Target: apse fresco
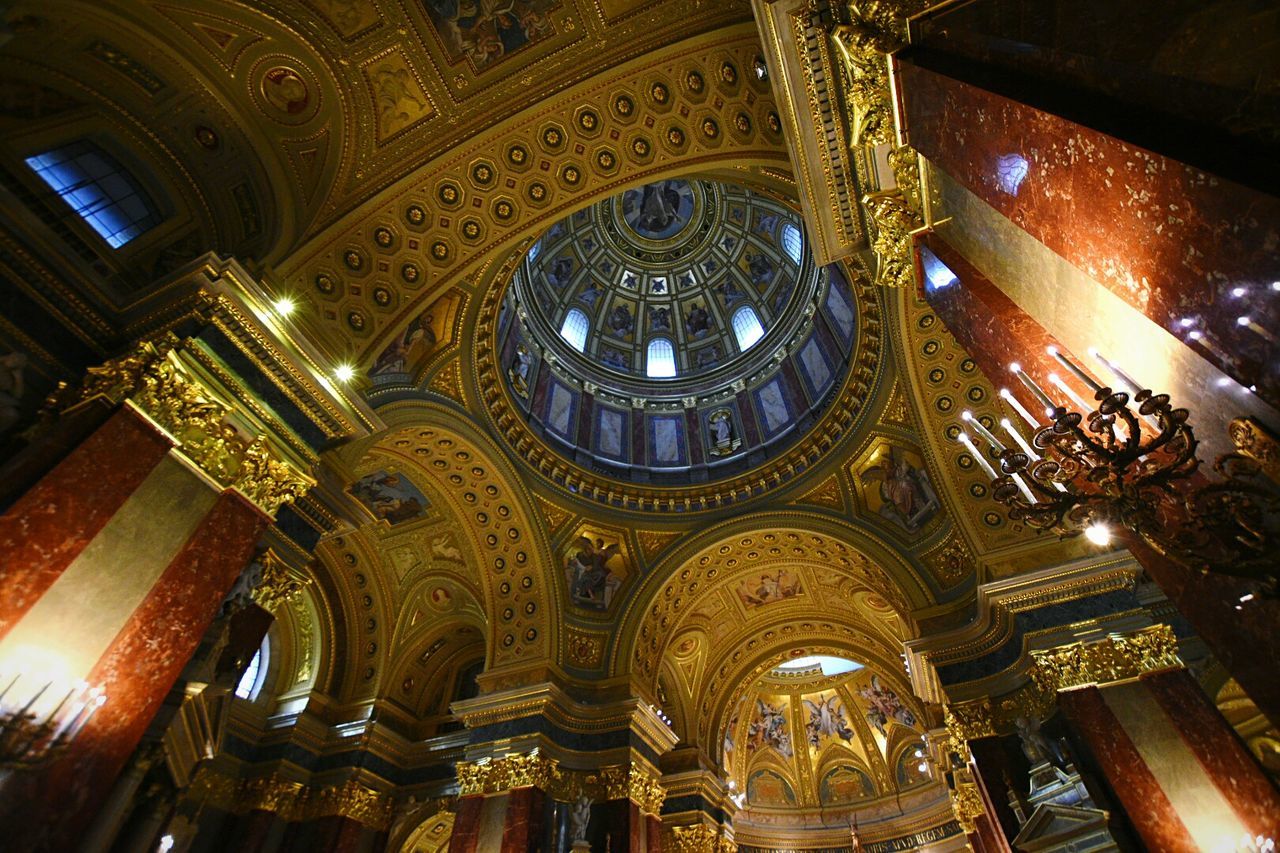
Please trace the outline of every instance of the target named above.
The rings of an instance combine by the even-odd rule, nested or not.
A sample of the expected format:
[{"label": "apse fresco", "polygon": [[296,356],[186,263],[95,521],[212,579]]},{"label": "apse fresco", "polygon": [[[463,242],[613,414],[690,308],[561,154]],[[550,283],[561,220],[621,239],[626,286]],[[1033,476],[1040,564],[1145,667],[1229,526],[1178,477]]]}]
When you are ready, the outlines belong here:
[{"label": "apse fresco", "polygon": [[897,694],[883,683],[879,676],[872,674],[869,684],[858,689],[858,695],[867,701],[866,710],[867,720],[883,735],[887,735],[888,724],[895,722],[910,727],[916,725],[916,718],[913,712],[903,704]]},{"label": "apse fresco", "polygon": [[602,534],[587,532],[577,538],[566,551],[564,569],[571,599],[577,605],[591,609],[604,610],[608,608],[617,589],[625,578],[624,559],[621,544],[615,539]]},{"label": "apse fresco", "polygon": [[913,451],[891,444],[886,444],[858,474],[859,480],[866,487],[866,499],[870,510],[911,533],[919,530],[938,513],[940,504],[921,458]]},{"label": "apse fresco", "polygon": [[743,581],[737,588],[737,595],[744,605],[751,609],[798,596],[804,592],[800,579],[789,570],[780,569],[775,572],[766,572]]},{"label": "apse fresco", "polygon": [[379,519],[395,525],[415,520],[424,516],[429,506],[429,500],[404,474],[378,470],[359,479],[350,488],[351,494]]},{"label": "apse fresco", "polygon": [[454,324],[463,296],[456,290],[451,290],[437,300],[413,319],[405,330],[399,335],[377,356],[369,373],[375,384],[397,380],[403,381],[413,378],[431,355],[452,343]]},{"label": "apse fresco", "polygon": [[748,780],[747,789],[747,799],[752,805],[771,806],[796,805],[796,797],[792,785],[778,772],[768,769],[761,769],[752,773]]},{"label": "apse fresco", "polygon": [[785,757],[790,757],[793,753],[791,737],[788,731],[787,715],[789,704],[786,699],[770,700],[759,698],[756,703],[755,713],[746,732],[745,747],[748,752],[757,752],[769,748],[775,749]]},{"label": "apse fresco", "polygon": [[850,725],[842,703],[835,691],[814,695],[803,698],[804,707],[807,714],[806,733],[810,746],[817,750],[824,741],[835,739],[848,742],[854,739],[854,732]]},{"label": "apse fresco", "polygon": [[834,805],[847,804],[860,799],[873,797],[875,793],[874,786],[869,776],[862,770],[847,764],[842,764],[829,770],[823,775],[819,784],[819,800],[824,805]]},{"label": "apse fresco", "polygon": [[559,0],[507,0],[500,2],[485,0],[423,0],[423,4],[451,61],[468,60],[476,71],[490,67],[521,48],[555,34],[549,14],[561,5]]}]

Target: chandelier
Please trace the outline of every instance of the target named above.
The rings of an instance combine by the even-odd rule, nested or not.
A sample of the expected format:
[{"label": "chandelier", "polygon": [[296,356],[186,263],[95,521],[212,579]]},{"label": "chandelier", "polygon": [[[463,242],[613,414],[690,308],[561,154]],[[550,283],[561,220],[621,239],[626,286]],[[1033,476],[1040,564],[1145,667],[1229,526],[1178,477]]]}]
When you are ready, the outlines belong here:
[{"label": "chandelier", "polygon": [[[46,674],[35,674],[18,666],[10,666],[0,677],[0,769],[24,769],[39,766],[63,751],[80,733],[107,700],[101,687],[91,687],[83,681],[70,681]],[[24,663],[32,663],[44,656],[37,654],[14,656]],[[47,668],[35,667],[47,674]]]},{"label": "chandelier", "polygon": [[[1113,377],[1115,387],[1104,385],[1054,347],[1047,352],[1067,374],[1049,373],[1049,388],[1042,387],[1015,362],[1008,368],[1043,413],[1044,422],[1007,387],[999,392],[1023,423],[1002,419],[998,425],[1006,441],[966,410],[958,438],[991,480],[990,497],[1005,507],[1009,519],[1065,536],[1084,534],[1093,543],[1106,546],[1114,534],[1135,536],[1155,551],[1195,570],[1236,576],[1259,582],[1262,595],[1277,595],[1277,546],[1280,542],[1280,493],[1252,459],[1238,452],[1225,454],[1214,463],[1215,479],[1205,477],[1196,454],[1197,444],[1186,408],[1174,408],[1167,394],[1155,394],[1094,349],[1089,355]],[[998,471],[965,428],[977,435],[997,457]]]}]

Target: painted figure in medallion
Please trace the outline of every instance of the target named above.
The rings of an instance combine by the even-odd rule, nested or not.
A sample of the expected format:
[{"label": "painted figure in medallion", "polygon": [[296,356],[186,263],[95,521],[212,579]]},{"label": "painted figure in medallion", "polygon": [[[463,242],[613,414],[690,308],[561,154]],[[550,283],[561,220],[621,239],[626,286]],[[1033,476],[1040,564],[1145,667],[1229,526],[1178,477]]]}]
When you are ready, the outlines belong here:
[{"label": "painted figure in medallion", "polygon": [[935,516],[940,506],[926,471],[910,462],[903,450],[890,445],[873,464],[860,473],[860,479],[863,484],[879,482],[879,496],[883,502],[878,509],[879,514],[894,521],[909,531],[915,532]]},{"label": "painted figure in medallion", "polygon": [[597,537],[594,542],[588,536],[580,536],[567,556],[565,570],[571,598],[577,604],[600,610],[607,608],[621,580],[607,565],[622,553],[621,547],[617,542],[606,544],[603,538]]}]

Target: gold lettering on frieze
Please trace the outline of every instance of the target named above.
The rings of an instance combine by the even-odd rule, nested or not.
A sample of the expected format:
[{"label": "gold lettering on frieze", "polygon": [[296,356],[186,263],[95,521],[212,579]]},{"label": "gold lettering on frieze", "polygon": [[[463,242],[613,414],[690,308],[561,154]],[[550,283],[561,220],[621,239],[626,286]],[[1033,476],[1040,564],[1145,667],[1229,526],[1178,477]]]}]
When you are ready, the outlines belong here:
[{"label": "gold lettering on frieze", "polygon": [[1183,663],[1179,657],[1177,639],[1169,625],[1159,624],[1128,634],[1114,635],[1100,641],[1085,643],[1076,643],[1046,651],[1032,651],[1036,663],[1030,673],[1035,681],[1045,689],[1060,691],[1133,679],[1147,673],[1182,667]]}]

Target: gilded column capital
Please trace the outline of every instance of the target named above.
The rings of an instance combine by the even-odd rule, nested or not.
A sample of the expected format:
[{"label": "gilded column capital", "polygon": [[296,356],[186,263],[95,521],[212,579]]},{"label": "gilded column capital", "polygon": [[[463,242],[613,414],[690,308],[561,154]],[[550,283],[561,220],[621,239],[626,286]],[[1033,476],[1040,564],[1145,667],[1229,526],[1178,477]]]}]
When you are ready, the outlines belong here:
[{"label": "gilded column capital", "polygon": [[997,698],[984,697],[980,699],[945,704],[944,709],[944,721],[950,737],[959,744],[967,744],[970,740],[985,737],[1009,734],[1016,731],[1016,720],[1020,717],[1041,720],[1050,714],[1055,702],[1056,692],[1033,677],[1016,691]]},{"label": "gilded column capital", "polygon": [[875,229],[875,237],[871,245],[877,257],[875,283],[882,286],[895,288],[914,287],[916,283],[912,232],[922,227],[923,219],[900,190],[895,189],[866,194],[862,200]]},{"label": "gilded column capital", "polygon": [[235,811],[261,810],[273,813],[288,821],[301,819],[303,802],[305,795],[305,786],[298,782],[271,775],[242,781],[239,787],[240,801]]},{"label": "gilded column capital", "polygon": [[389,795],[375,791],[354,780],[348,780],[342,784],[310,791],[305,804],[305,820],[331,816],[341,816],[377,830],[384,830],[389,826],[393,809],[392,801]]},{"label": "gilded column capital", "polygon": [[949,793],[954,813],[957,821],[966,833],[974,832],[976,828],[976,820],[985,813],[980,791],[967,768],[955,772],[955,784]]},{"label": "gilded column capital", "polygon": [[1168,624],[1158,624],[1132,633],[1113,635],[1102,640],[1089,643],[1076,643],[1045,651],[1032,651],[1036,663],[1030,672],[1033,679],[1045,689],[1061,691],[1094,685],[1100,686],[1115,682],[1133,679],[1147,673],[1182,667],[1176,637]]},{"label": "gilded column capital", "polygon": [[280,610],[301,594],[304,588],[311,583],[311,578],[296,576],[269,547],[257,559],[259,569],[256,583],[250,594],[253,601],[265,610],[278,615]]},{"label": "gilded column capital", "polygon": [[226,396],[213,390],[181,357],[184,348],[195,345],[168,332],[153,340],[141,341],[131,352],[90,369],[78,389],[62,382],[46,402],[46,414],[68,411],[95,399],[130,405],[171,437],[180,453],[219,485],[237,491],[273,518],[281,506],[303,495],[315,482],[263,435],[246,432],[248,420],[232,417],[235,413]]},{"label": "gilded column capital", "polygon": [[636,803],[642,813],[658,815],[667,793],[653,770],[640,762],[633,761],[628,765],[615,765],[584,772],[562,771],[561,784],[556,794],[558,799],[570,801],[584,795],[598,802],[626,799]]},{"label": "gilded column capital", "polygon": [[484,759],[474,762],[459,762],[456,767],[460,795],[500,793],[523,787],[536,787],[544,791],[550,791],[561,782],[562,774],[556,760],[542,754],[536,749],[528,753],[510,755],[495,759]]},{"label": "gilded column capital", "polygon": [[853,0],[845,4],[848,22],[835,24],[829,31],[831,43],[840,58],[841,81],[845,91],[850,147],[891,143],[893,138],[894,120],[889,81],[889,55],[907,42],[907,17],[920,9],[923,4],[909,0],[886,2],[882,0]]},{"label": "gilded column capital", "polygon": [[1274,482],[1280,483],[1280,443],[1273,434],[1252,417],[1243,417],[1232,420],[1228,428],[1228,434],[1237,451],[1246,456],[1257,464],[1262,473]]}]

